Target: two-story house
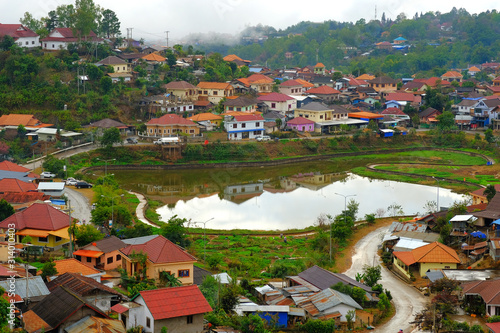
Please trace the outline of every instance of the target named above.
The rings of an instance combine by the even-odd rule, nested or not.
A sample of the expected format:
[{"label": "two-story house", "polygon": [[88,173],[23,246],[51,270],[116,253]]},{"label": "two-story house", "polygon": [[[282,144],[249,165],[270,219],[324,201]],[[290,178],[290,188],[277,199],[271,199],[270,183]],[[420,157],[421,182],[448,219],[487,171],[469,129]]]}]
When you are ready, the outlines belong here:
[{"label": "two-story house", "polygon": [[228,83],[212,82],[201,82],[197,85],[199,100],[207,100],[214,104],[217,104],[223,99],[234,95],[234,89],[232,85]]},{"label": "two-story house", "polygon": [[119,249],[123,248],[128,245],[115,236],[111,236],[101,240],[93,242],[84,246],[73,253],[77,260],[90,266],[105,270],[111,270],[120,267],[122,261]]},{"label": "two-story house", "polygon": [[[158,280],[161,272],[167,272],[173,275],[184,285],[189,285],[193,284],[193,264],[197,261],[195,257],[190,254],[184,249],[164,237],[160,235],[155,235],[151,236],[141,237],[123,240],[130,245],[120,250],[122,259],[122,268],[125,269],[128,275],[132,276],[145,270],[146,278]],[[144,262],[141,262],[140,255],[144,255],[148,258]]]},{"label": "two-story house", "polygon": [[301,117],[311,120],[315,122],[315,132],[322,133],[329,133],[333,131],[341,125],[348,122],[348,110],[340,106],[336,105],[328,106],[319,102],[312,102],[294,111],[294,118]]},{"label": "two-story house", "polygon": [[131,69],[130,70],[130,65],[124,60],[115,56],[109,56],[94,64],[97,66],[109,66],[113,68],[113,72],[116,73],[130,73]]},{"label": "two-story house", "polygon": [[247,88],[252,90],[258,93],[268,93],[272,92],[272,88],[274,84],[274,80],[262,74],[254,74],[246,78],[241,78],[236,80],[237,83],[241,84]]},{"label": "two-story house", "polygon": [[495,98],[491,99],[484,99],[477,102],[471,110],[471,115],[473,118],[473,122],[479,127],[483,127],[487,126],[491,123],[493,119],[498,119],[498,114],[492,111],[495,107],[500,105],[500,99]]},{"label": "two-story house", "polygon": [[236,111],[240,112],[253,113],[257,110],[257,105],[259,101],[252,97],[243,96],[239,96],[236,98],[230,98],[223,102],[224,108],[224,112],[231,112]]},{"label": "two-story house", "polygon": [[282,94],[289,95],[302,95],[303,92],[305,92],[305,88],[304,88],[302,83],[298,81],[294,80],[287,80],[279,85],[279,89]]},{"label": "two-story house", "polygon": [[284,94],[274,92],[267,95],[264,95],[257,98],[260,101],[265,103],[270,111],[276,111],[284,115],[293,115],[293,111],[297,108],[297,100],[294,98]]},{"label": "two-story house", "polygon": [[200,126],[190,120],[184,118],[175,114],[166,114],[161,117],[152,119],[146,123],[147,132],[147,136],[156,138],[159,137],[165,137],[174,136],[180,133],[184,133],[193,136],[200,134]]},{"label": "two-story house", "polygon": [[382,77],[376,77],[375,79],[371,80],[368,81],[369,86],[379,93],[384,92],[396,91],[397,89],[397,81],[389,77],[385,76],[380,76]]},{"label": "two-story house", "polygon": [[327,85],[323,85],[318,87],[312,88],[306,91],[306,94],[310,96],[313,95],[319,98],[325,103],[331,103],[339,99],[340,91],[337,90]]},{"label": "two-story house", "polygon": [[180,100],[187,100],[194,101],[198,100],[199,94],[198,96],[198,91],[197,87],[185,81],[172,81],[165,85],[166,93],[175,96]]},{"label": "two-story house", "polygon": [[26,48],[31,48],[40,46],[39,35],[34,32],[21,24],[0,24],[0,40],[4,38],[4,36],[9,36],[13,38],[15,42],[19,47]]},{"label": "two-story house", "polygon": [[253,139],[258,136],[264,135],[264,118],[259,115],[242,115],[234,116],[226,115],[224,122],[225,129],[228,134],[228,139],[232,140]]}]

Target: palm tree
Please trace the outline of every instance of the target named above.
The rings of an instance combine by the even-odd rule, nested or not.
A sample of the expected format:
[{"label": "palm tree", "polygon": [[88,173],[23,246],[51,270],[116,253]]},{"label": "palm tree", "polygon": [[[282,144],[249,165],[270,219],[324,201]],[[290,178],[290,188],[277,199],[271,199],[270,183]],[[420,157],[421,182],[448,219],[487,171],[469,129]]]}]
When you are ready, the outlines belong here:
[{"label": "palm tree", "polygon": [[174,276],[176,275],[169,273],[171,272],[162,271],[159,275],[160,284],[166,287],[177,287],[182,285],[182,283]]}]

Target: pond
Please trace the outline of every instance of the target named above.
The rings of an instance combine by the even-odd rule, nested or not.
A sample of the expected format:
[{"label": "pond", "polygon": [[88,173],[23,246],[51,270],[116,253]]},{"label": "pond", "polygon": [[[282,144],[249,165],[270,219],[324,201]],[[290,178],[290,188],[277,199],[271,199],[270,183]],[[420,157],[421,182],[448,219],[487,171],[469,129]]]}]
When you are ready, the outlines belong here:
[{"label": "pond", "polygon": [[218,168],[207,170],[144,171],[119,171],[114,173],[122,188],[139,191],[155,200],[166,203],[156,211],[161,215],[161,220],[166,221],[174,215],[198,222],[210,221],[205,226],[210,229],[281,230],[303,228],[316,224],[318,217],[323,214],[336,215],[340,214],[348,201],[352,199],[359,203],[358,219],[368,214],[383,210],[388,217],[388,207],[393,204],[400,205],[404,214],[424,214],[427,201],[436,202],[439,194],[439,206],[446,207],[467,197],[443,188],[406,183],[371,179],[343,172],[344,166],[326,161],[320,161],[275,167],[255,168]]}]

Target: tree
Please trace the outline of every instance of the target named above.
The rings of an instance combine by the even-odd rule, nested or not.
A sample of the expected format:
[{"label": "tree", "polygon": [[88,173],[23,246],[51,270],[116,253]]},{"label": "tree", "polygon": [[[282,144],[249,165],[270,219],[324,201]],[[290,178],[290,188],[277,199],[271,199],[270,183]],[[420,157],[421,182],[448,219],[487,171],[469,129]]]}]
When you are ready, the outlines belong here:
[{"label": "tree", "polygon": [[27,129],[21,124],[19,124],[17,128],[17,134],[19,138],[24,139],[27,133]]},{"label": "tree", "polygon": [[93,2],[93,0],[75,0],[75,11],[73,15],[74,23],[72,27],[74,35],[80,39],[83,37],[87,38],[91,31],[98,31],[98,21],[101,15],[101,11],[100,7]]},{"label": "tree", "polygon": [[26,255],[26,261],[29,262],[29,255],[31,251],[31,247],[30,245],[32,241],[31,235],[30,237],[29,235],[22,238],[21,242],[24,246]]},{"label": "tree", "polygon": [[27,12],[25,12],[23,17],[21,18],[20,19],[20,23],[24,26],[30,29],[35,32],[39,30],[43,27],[43,22],[34,18],[31,13]]},{"label": "tree", "polygon": [[188,220],[184,218],[179,218],[175,215],[169,219],[167,223],[162,225],[160,229],[160,234],[174,243],[182,247],[188,247],[190,243],[189,239],[187,237],[186,229],[184,225]]},{"label": "tree", "polygon": [[170,274],[172,273],[165,271],[163,271],[159,273],[159,278],[160,284],[164,286],[165,287],[175,287],[182,286],[182,283],[176,278],[174,274]]},{"label": "tree", "polygon": [[102,15],[100,27],[101,32],[107,37],[118,35],[120,34],[120,22],[117,17],[115,12],[109,9],[107,9],[102,12]]},{"label": "tree", "polygon": [[[9,317],[10,311],[9,307],[10,305],[9,300],[3,297],[0,297],[0,328],[5,328],[9,322]],[[1,287],[0,288],[0,295],[4,295],[5,291],[6,290]],[[7,329],[6,330],[2,330],[2,332],[8,332],[11,330]]]},{"label": "tree", "polygon": [[105,130],[104,130],[103,134],[99,141],[100,141],[101,146],[103,146],[109,149],[110,148],[116,143],[122,143],[121,137],[119,129],[115,127],[112,127]]},{"label": "tree", "polygon": [[375,214],[366,214],[365,217],[366,222],[370,224],[374,224],[376,221]]},{"label": "tree", "polygon": [[13,37],[12,37],[8,35],[4,35],[2,39],[0,41],[0,50],[7,51],[13,46],[16,45],[14,40]]},{"label": "tree", "polygon": [[113,87],[113,83],[111,77],[107,76],[103,76],[100,80],[100,86],[104,94],[108,94],[112,89]]},{"label": "tree", "polygon": [[335,81],[342,79],[343,77],[342,73],[338,71],[335,71],[332,75],[332,80]]},{"label": "tree", "polygon": [[4,199],[1,199],[0,202],[0,221],[2,221],[6,219],[8,217],[14,214],[15,212],[14,208]]},{"label": "tree", "polygon": [[381,293],[379,296],[379,302],[377,303],[377,307],[381,312],[385,314],[390,309],[391,305],[387,295],[385,293]]},{"label": "tree", "polygon": [[371,266],[365,265],[363,268],[365,284],[371,287],[372,287],[377,284],[378,281],[382,278],[381,273],[381,266],[379,265],[375,266]]},{"label": "tree", "polygon": [[46,29],[50,32],[51,31],[58,26],[58,23],[59,19],[55,10],[53,10],[48,12],[48,17],[41,19],[44,21]]},{"label": "tree", "polygon": [[404,213],[401,205],[394,203],[387,208],[388,214],[392,217],[400,215],[403,215]]},{"label": "tree", "polygon": [[54,276],[58,274],[58,272],[56,268],[56,265],[52,260],[45,263],[42,268],[42,273],[41,275],[44,281],[47,282],[47,277]]},{"label": "tree", "polygon": [[483,194],[485,195],[488,202],[492,202],[491,201],[496,194],[496,190],[494,185],[490,184],[488,184],[484,190]]},{"label": "tree", "polygon": [[73,28],[74,26],[76,13],[75,12],[75,7],[71,4],[69,5],[61,5],[56,8],[57,20],[56,27],[66,27]]},{"label": "tree", "polygon": [[489,128],[484,132],[485,140],[489,143],[494,143],[496,140],[495,135],[494,137],[493,130],[490,128]]},{"label": "tree", "polygon": [[89,224],[85,224],[87,225],[76,226],[74,232],[74,233],[76,240],[76,244],[79,246],[83,246],[102,239],[104,238],[104,235],[98,230],[93,226]]},{"label": "tree", "polygon": [[352,221],[356,221],[357,219],[357,214],[359,210],[359,202],[358,202],[351,198],[347,204],[347,210],[345,213],[343,210],[342,214],[346,214],[349,217],[351,217]]},{"label": "tree", "polygon": [[436,118],[438,121],[437,126],[441,131],[446,132],[450,131],[456,128],[455,123],[455,117],[451,111],[444,111],[442,114],[437,116]]},{"label": "tree", "polygon": [[234,310],[235,306],[239,304],[238,294],[237,290],[237,286],[231,283],[230,284],[223,287],[220,293],[220,306],[222,310],[229,314],[230,313],[234,312]]},{"label": "tree", "polygon": [[258,314],[249,314],[248,316],[244,316],[241,321],[241,332],[244,333],[263,333],[267,332],[265,328],[264,321]]}]

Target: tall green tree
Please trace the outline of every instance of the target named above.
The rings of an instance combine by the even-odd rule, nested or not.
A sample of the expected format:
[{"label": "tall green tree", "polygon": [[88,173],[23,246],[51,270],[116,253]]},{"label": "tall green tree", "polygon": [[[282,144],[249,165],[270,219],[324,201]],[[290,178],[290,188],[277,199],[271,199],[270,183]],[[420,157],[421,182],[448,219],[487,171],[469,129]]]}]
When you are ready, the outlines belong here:
[{"label": "tall green tree", "polygon": [[74,235],[75,235],[76,240],[76,244],[79,246],[83,246],[102,239],[104,238],[104,235],[92,225],[88,224],[85,225],[77,226],[76,226]]},{"label": "tall green tree", "polygon": [[104,131],[102,136],[99,141],[101,145],[107,148],[111,148],[115,143],[120,143],[122,142],[120,133],[118,128],[114,127],[110,128],[109,128]]},{"label": "tall green tree", "polygon": [[32,14],[28,12],[25,12],[23,17],[19,20],[22,25],[34,31],[38,31],[43,27],[43,23],[42,21],[35,18],[34,18]]},{"label": "tall green tree", "polygon": [[1,199],[0,202],[0,221],[2,221],[4,220],[15,213],[15,211],[13,207],[4,199]]},{"label": "tall green tree", "polygon": [[47,277],[49,277],[54,276],[58,274],[58,272],[56,268],[56,264],[51,260],[50,260],[43,265],[42,269],[42,273],[41,275],[44,281],[47,281]]},{"label": "tall green tree", "polygon": [[484,195],[486,196],[488,202],[492,202],[491,201],[496,194],[497,193],[494,185],[490,184],[488,184],[485,189],[484,191]]},{"label": "tall green tree", "polygon": [[438,120],[437,126],[441,131],[445,132],[450,131],[456,128],[455,121],[455,117],[451,111],[446,111],[436,117],[437,121]]},{"label": "tall green tree", "polygon": [[98,32],[98,23],[100,19],[101,13],[101,8],[92,1],[94,0],[75,0],[75,11],[73,15],[74,17],[73,33],[80,39],[85,38],[89,35],[91,31]]},{"label": "tall green tree", "polygon": [[109,9],[106,9],[102,11],[102,16],[100,24],[100,30],[105,36],[109,38],[110,36],[113,37],[120,34],[120,25],[121,25],[119,20],[117,17],[115,12]]},{"label": "tall green tree", "polygon": [[174,243],[182,247],[189,247],[190,242],[187,236],[186,228],[184,225],[187,221],[187,219],[178,217],[175,215],[169,219],[167,223],[163,224],[160,229],[160,234]]}]

